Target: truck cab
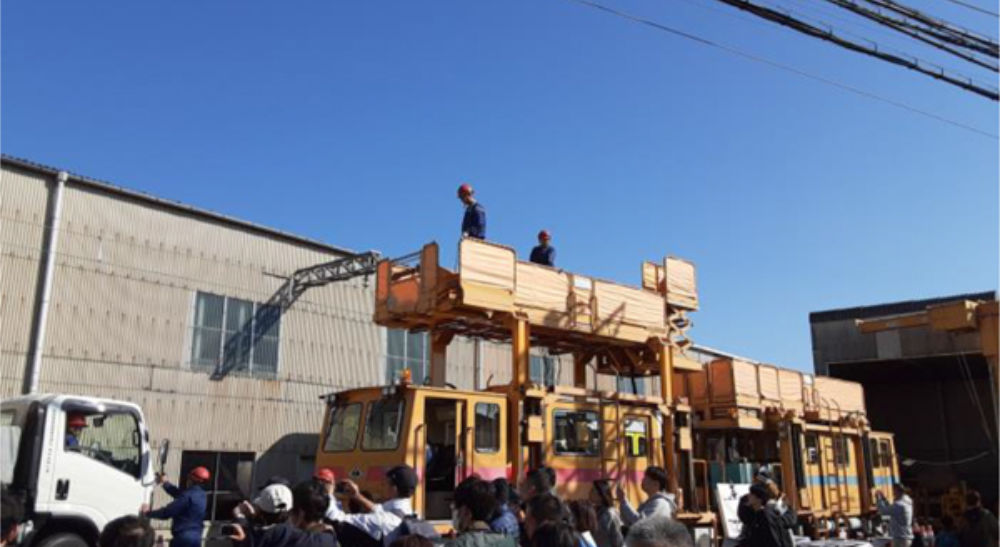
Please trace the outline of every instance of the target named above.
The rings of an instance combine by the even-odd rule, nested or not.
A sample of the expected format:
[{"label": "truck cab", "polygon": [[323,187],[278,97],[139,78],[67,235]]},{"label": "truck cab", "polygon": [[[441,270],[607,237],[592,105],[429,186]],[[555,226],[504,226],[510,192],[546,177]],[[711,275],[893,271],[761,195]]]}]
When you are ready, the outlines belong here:
[{"label": "truck cab", "polygon": [[132,403],[89,397],[58,394],[38,394],[5,399],[0,406],[0,445],[2,449],[2,488],[24,499],[26,516],[32,524],[22,544],[31,547],[86,547],[95,545],[100,532],[109,521],[127,514],[138,514],[144,504],[148,504],[155,482],[146,423],[140,408]]}]

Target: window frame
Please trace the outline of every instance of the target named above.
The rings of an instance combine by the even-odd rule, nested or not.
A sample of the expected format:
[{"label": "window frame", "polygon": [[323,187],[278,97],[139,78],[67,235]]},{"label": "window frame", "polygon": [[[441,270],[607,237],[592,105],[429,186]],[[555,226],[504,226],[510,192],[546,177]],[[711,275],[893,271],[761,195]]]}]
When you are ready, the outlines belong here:
[{"label": "window frame", "polygon": [[[356,401],[341,405],[334,406],[328,413],[329,417],[329,421],[326,428],[324,441],[322,445],[322,451],[325,453],[344,453],[356,451],[358,447],[358,440],[362,431],[362,427],[366,422],[364,412],[365,404],[360,401]],[[333,426],[333,416],[336,411],[349,408],[351,407],[358,407],[358,424],[350,448],[339,450],[332,450],[328,448],[329,439],[331,434],[331,429]]]},{"label": "window frame", "polygon": [[[226,360],[226,349],[230,334],[237,338],[243,327],[232,333],[228,330],[228,317],[231,300],[251,304],[250,315],[249,342],[250,346],[247,356],[247,360],[243,368],[234,367],[227,374],[258,378],[271,379],[276,378],[281,369],[282,314],[279,307],[262,302],[195,289],[191,309],[190,332],[190,346],[186,354],[186,361],[190,370],[215,373]],[[264,332],[260,335],[258,342],[268,339],[273,339],[275,346],[274,369],[256,362],[258,344],[254,342],[258,332],[258,317],[268,308],[278,308],[276,322],[267,330],[277,329],[277,336],[270,336]],[[221,323],[219,327],[198,325],[198,305],[201,295],[222,298]],[[205,360],[193,354],[197,346],[198,332],[202,330],[218,331],[220,340],[213,364],[202,364]]]},{"label": "window frame", "polygon": [[832,437],[833,446],[834,464],[837,467],[846,467],[850,465],[850,457],[848,445],[848,439],[842,435],[837,435]]},{"label": "window frame", "polygon": [[[499,403],[489,402],[481,401],[483,402],[476,402],[473,406],[474,419],[473,422],[473,443],[475,452],[483,454],[497,454],[501,452],[502,442],[502,408]],[[480,414],[479,411],[480,407],[492,407],[496,408],[495,429],[496,448],[481,448],[478,443],[479,439],[478,435]]]},{"label": "window frame", "polygon": [[[414,385],[424,385],[429,375],[430,349],[430,340],[426,331],[412,332],[407,329],[386,328],[385,345],[385,372],[387,385],[394,385],[398,380],[396,374],[403,370],[410,370]],[[403,355],[395,355],[390,352],[390,338],[395,333],[401,333],[403,337],[402,344]],[[410,356],[410,336],[418,336],[422,338],[423,353],[418,357]],[[403,367],[397,370],[392,370],[390,365],[395,360],[402,361]],[[413,367],[414,363],[419,363],[421,375],[413,375]]]},{"label": "window frame", "polygon": [[[551,412],[552,432],[552,447],[554,456],[560,457],[601,458],[601,444],[603,441],[603,433],[601,430],[601,422],[598,410],[587,408],[578,408],[554,407]],[[598,425],[597,430],[597,449],[595,453],[579,452],[561,452],[556,443],[558,431],[557,426],[558,413],[569,414],[590,414],[595,417],[595,421]]]},{"label": "window frame", "polygon": [[[401,397],[388,397],[369,401],[365,406],[364,426],[361,437],[360,450],[364,452],[392,452],[398,450],[403,435],[402,426],[405,420],[407,407],[405,399]],[[367,440],[369,431],[369,426],[373,412],[373,407],[385,401],[393,401],[397,401],[400,409],[397,415],[396,431],[397,433],[395,446],[383,448],[366,448],[365,444]]]},{"label": "window frame", "polygon": [[806,453],[806,463],[809,465],[819,465],[821,457],[819,447],[819,438],[817,434],[812,432],[810,433],[806,433],[805,438],[804,446]]},{"label": "window frame", "polygon": [[878,441],[880,457],[880,467],[884,467],[891,470],[892,466],[892,457],[890,449],[890,442],[886,439],[880,439]]},{"label": "window frame", "polygon": [[136,469],[135,473],[128,472],[108,462],[93,456],[82,450],[70,450],[65,443],[65,434],[59,435],[59,445],[64,453],[74,453],[110,468],[136,480],[142,480],[147,465],[148,453],[143,451],[143,431],[139,415],[133,409],[115,405],[109,406],[102,411],[96,413],[93,408],[82,407],[70,402],[62,406],[64,412],[62,424],[63,431],[65,431],[68,418],[70,413],[76,411],[82,412],[88,415],[101,415],[105,420],[112,415],[116,416],[123,415],[131,419],[132,426],[130,440],[137,439],[139,443],[134,446],[137,454]]}]

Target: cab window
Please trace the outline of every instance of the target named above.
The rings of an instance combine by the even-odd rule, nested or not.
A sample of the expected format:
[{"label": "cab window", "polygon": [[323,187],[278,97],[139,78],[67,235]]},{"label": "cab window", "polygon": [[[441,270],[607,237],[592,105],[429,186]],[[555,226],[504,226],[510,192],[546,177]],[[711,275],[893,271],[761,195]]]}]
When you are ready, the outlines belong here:
[{"label": "cab window", "polygon": [[404,406],[403,400],[398,398],[384,398],[369,403],[368,413],[362,445],[362,449],[371,451],[386,450],[395,450],[398,446]]},{"label": "cab window", "polygon": [[360,426],[360,419],[362,407],[361,403],[353,403],[345,406],[337,406],[332,409],[324,448],[325,452],[337,452],[350,451],[355,448],[357,436]]},{"label": "cab window", "polygon": [[807,434],[805,438],[806,452],[807,463],[811,464],[815,464],[819,462],[818,440],[816,434]]},{"label": "cab window", "polygon": [[66,429],[64,447],[66,451],[80,454],[115,468],[136,478],[140,477],[141,457],[141,435],[136,417],[127,411],[111,411],[100,413],[83,413],[70,410],[66,414]]},{"label": "cab window", "polygon": [[880,448],[881,463],[880,466],[885,467],[892,467],[892,458],[889,446],[889,442],[884,440],[879,442]]},{"label": "cab window", "polygon": [[554,422],[554,448],[556,454],[591,456],[598,456],[599,452],[601,439],[597,413],[592,411],[555,410],[553,414]]},{"label": "cab window", "polygon": [[630,457],[646,457],[648,452],[648,420],[644,418],[628,417],[624,420],[626,444],[626,454]]},{"label": "cab window", "polygon": [[0,481],[5,487],[13,482],[13,478],[14,470],[16,466],[21,434],[21,429],[20,425],[16,423],[16,412],[13,410],[5,410],[0,413],[0,454],[2,454],[4,464],[0,469]]},{"label": "cab window", "polygon": [[846,467],[849,462],[848,442],[846,438],[841,436],[833,438],[834,448],[834,453],[835,465],[839,467]]},{"label": "cab window", "polygon": [[499,451],[500,447],[500,408],[498,404],[486,403],[477,403],[475,406],[475,448],[477,452],[481,452],[494,453]]}]

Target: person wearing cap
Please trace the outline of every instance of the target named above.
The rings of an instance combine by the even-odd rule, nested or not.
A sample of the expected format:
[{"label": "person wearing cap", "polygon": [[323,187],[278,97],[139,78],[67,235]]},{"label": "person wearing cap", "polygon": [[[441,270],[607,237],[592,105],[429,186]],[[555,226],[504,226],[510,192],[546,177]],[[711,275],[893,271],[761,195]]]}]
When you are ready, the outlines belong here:
[{"label": "person wearing cap", "polygon": [[793,512],[780,513],[769,503],[774,501],[772,490],[767,484],[758,482],[751,486],[748,496],[748,502],[751,512],[748,519],[743,522],[743,533],[738,543],[739,547],[792,547],[792,536],[787,532],[789,528],[795,524],[795,518]]},{"label": "person wearing cap", "polygon": [[71,413],[67,415],[67,421],[65,441],[65,448],[76,449],[80,446],[79,439],[84,429],[88,426],[85,415],[78,413]]},{"label": "person wearing cap", "polygon": [[669,478],[666,470],[658,466],[648,466],[645,471],[639,487],[648,497],[635,510],[631,505],[624,490],[620,484],[616,487],[616,494],[620,507],[621,518],[624,524],[631,525],[642,519],[654,516],[661,516],[669,518],[673,518],[676,511],[676,504],[673,494],[668,493]]},{"label": "person wearing cap", "polygon": [[[389,494],[389,499],[383,503],[377,504],[361,494],[357,484],[349,480],[341,481],[343,491],[337,495],[360,506],[364,512],[360,513],[346,513],[339,507],[327,513],[327,519],[336,524],[338,534],[344,544],[360,543],[364,539],[371,539],[383,543],[403,523],[403,518],[414,515],[410,499],[418,483],[415,471],[408,465],[402,464],[389,469],[385,474],[386,488]],[[357,532],[363,533],[367,538],[358,537]],[[350,538],[359,538],[352,542]]]},{"label": "person wearing cap", "polygon": [[339,502],[334,495],[336,484],[335,473],[329,468],[320,468],[313,474],[313,481],[317,484],[321,486],[326,493],[329,499],[329,505],[327,511],[327,519],[332,521],[332,515],[339,507]]},{"label": "person wearing cap", "polygon": [[532,249],[529,260],[533,263],[547,266],[554,267],[555,257],[556,253],[555,249],[551,244],[551,234],[546,230],[542,230],[537,234],[539,244]]},{"label": "person wearing cap", "polygon": [[162,485],[165,492],[174,499],[169,504],[159,509],[146,512],[146,516],[151,519],[172,520],[170,547],[200,547],[207,504],[207,497],[202,485],[208,482],[211,476],[207,468],[199,466],[194,468],[188,473],[186,488],[182,488],[164,480],[163,474],[156,474],[156,482]]},{"label": "person wearing cap", "polygon": [[462,225],[462,236],[480,239],[486,239],[486,212],[482,205],[473,197],[474,191],[469,184],[462,184],[458,190],[458,197],[466,207]]},{"label": "person wearing cap", "polygon": [[253,523],[247,520],[237,520],[234,526],[234,533],[229,536],[237,547],[337,547],[337,538],[333,529],[322,521],[329,502],[325,487],[315,479],[298,484],[292,489],[284,485],[271,485],[262,490],[251,504],[244,502],[233,514],[238,517],[247,512],[254,514]]}]

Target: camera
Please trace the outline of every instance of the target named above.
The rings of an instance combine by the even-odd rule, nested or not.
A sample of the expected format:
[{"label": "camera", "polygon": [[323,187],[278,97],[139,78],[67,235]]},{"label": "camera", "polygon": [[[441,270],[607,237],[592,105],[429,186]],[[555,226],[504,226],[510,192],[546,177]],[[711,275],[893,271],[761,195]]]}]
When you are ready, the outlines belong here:
[{"label": "camera", "polygon": [[336,483],[334,491],[335,493],[346,494],[348,490],[347,491],[346,483],[342,481]]}]

